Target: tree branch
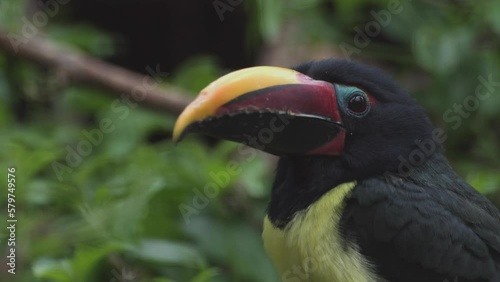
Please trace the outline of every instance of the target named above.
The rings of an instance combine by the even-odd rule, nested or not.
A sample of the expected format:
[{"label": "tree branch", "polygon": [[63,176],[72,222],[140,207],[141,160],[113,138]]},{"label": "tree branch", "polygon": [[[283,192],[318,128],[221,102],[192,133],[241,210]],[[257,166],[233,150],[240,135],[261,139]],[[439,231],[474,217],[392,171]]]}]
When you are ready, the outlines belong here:
[{"label": "tree branch", "polygon": [[158,78],[142,75],[118,66],[107,63],[84,54],[72,49],[61,46],[49,40],[39,37],[35,37],[30,39],[24,38],[19,38],[13,39],[8,33],[0,28],[0,49],[18,58],[29,60],[41,65],[54,69],[66,77],[71,81],[76,82],[88,83],[105,88],[120,96],[124,95],[128,96],[131,101],[143,103],[150,107],[175,115],[179,114],[187,105],[190,101],[187,95],[180,90],[172,86],[159,85],[156,81]]}]

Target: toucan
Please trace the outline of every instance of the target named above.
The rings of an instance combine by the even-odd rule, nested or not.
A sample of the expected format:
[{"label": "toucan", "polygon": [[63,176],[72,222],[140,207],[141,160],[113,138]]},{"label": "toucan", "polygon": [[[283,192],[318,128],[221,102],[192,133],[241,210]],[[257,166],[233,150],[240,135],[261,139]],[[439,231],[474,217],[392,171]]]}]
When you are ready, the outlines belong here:
[{"label": "toucan", "polygon": [[389,76],[379,69],[350,60],[327,59],[304,63],[290,69],[270,66],[252,67],[232,72],[210,83],[180,115],[174,127],[173,139],[179,142],[187,133],[199,133],[244,144],[280,157],[263,226],[263,245],[284,282],[379,282],[386,281],[415,282],[500,282],[500,212],[493,204],[462,179],[452,168],[444,155],[443,142],[447,139],[444,131],[433,126],[422,107]]}]

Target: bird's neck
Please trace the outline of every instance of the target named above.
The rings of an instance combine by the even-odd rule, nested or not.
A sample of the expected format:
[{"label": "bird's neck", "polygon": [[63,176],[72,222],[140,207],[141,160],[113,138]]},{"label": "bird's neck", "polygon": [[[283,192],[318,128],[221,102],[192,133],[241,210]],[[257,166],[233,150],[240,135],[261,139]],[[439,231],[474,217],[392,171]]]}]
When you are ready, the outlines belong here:
[{"label": "bird's neck", "polygon": [[268,208],[267,213],[270,220],[276,227],[283,228],[291,221],[296,213],[307,208],[332,188],[343,182],[343,178],[344,172],[340,160],[329,157],[311,156],[304,156],[302,157],[281,157],[279,161],[275,180],[273,184],[270,202]]},{"label": "bird's neck", "polygon": [[273,184],[270,203],[267,212],[269,219],[276,227],[283,228],[292,220],[296,213],[306,209],[333,188],[343,183],[378,177],[382,178],[390,176],[424,185],[438,181],[447,185],[451,185],[456,181],[460,179],[449,165],[446,159],[440,151],[426,158],[424,163],[409,166],[409,171],[399,171],[395,165],[393,169],[379,171],[371,170],[350,169],[344,160],[338,158],[318,156],[286,157],[280,158],[275,179]]}]

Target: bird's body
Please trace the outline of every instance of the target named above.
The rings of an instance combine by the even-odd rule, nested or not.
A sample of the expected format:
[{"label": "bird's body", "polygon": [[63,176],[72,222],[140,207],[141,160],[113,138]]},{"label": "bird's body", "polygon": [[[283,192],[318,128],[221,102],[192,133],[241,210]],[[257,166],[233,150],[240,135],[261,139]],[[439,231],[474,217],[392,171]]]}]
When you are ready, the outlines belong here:
[{"label": "bird's body", "polygon": [[264,223],[263,234],[264,246],[274,263],[283,281],[315,281],[319,282],[334,281],[357,282],[374,282],[379,281],[373,270],[371,265],[360,253],[357,247],[347,243],[343,240],[338,227],[342,214],[342,210],[346,198],[350,193],[357,183],[353,182],[339,185],[325,194],[309,208],[296,214],[292,220],[282,229],[278,228],[266,217]]},{"label": "bird's body", "polygon": [[[442,151],[443,132],[434,128],[421,107],[390,78],[376,69],[356,63],[339,60],[326,60],[299,65],[294,71],[274,68],[257,68],[235,72],[210,85],[176,123],[176,138],[187,131],[195,131],[243,143],[280,156],[264,226],[263,243],[284,282],[386,282],[500,282],[500,211],[452,170]],[[263,132],[270,136],[259,144],[249,139],[263,136]],[[288,122],[281,128],[275,127],[277,117]]]},{"label": "bird's body", "polygon": [[[263,237],[265,247],[282,277],[282,281],[308,281],[312,282],[341,281],[403,281],[407,282],[500,281],[500,217],[498,211],[491,204],[453,172],[443,155],[433,157],[404,177],[394,172],[354,182],[340,184],[319,197],[303,210],[294,212],[289,220],[277,221],[274,225],[266,216]],[[303,169],[310,166],[314,172],[319,170],[309,159]],[[333,177],[325,182],[334,181],[335,173],[329,173]],[[288,160],[284,170],[289,172]],[[318,163],[317,167],[325,167],[324,163]],[[296,178],[293,183],[301,183]],[[310,185],[318,186],[317,182]]]}]

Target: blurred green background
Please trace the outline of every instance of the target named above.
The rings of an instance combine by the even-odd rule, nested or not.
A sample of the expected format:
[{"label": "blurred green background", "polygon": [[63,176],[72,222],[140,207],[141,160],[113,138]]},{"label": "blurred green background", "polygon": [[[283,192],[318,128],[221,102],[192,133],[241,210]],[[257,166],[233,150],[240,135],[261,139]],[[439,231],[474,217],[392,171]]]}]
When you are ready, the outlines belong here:
[{"label": "blurred green background", "polygon": [[[55,70],[37,65],[0,49],[0,150],[1,223],[7,220],[7,167],[16,167],[17,262],[15,276],[7,272],[7,232],[1,227],[0,281],[153,281],[157,282],[178,281],[279,281],[264,252],[260,237],[261,227],[273,174],[275,157],[241,148],[236,144],[195,136],[176,146],[171,142],[171,132],[176,116],[139,105],[118,110],[112,106],[116,98],[106,90],[79,83],[67,83]],[[330,57],[356,59],[387,69],[426,108],[434,124],[447,132],[446,153],[455,169],[470,183],[500,206],[500,1],[396,1],[260,0],[256,1],[52,0],[48,1],[0,0],[0,29],[19,34],[40,10],[47,14],[47,24],[37,25],[37,35],[139,73],[147,74],[147,68],[160,69],[162,74],[154,78],[165,85],[174,85],[194,95],[209,82],[234,69],[263,64],[289,66],[308,60]],[[475,89],[483,82],[482,78],[495,82],[488,89],[490,95],[472,108],[466,105],[463,116],[457,111],[456,105],[474,104]],[[106,133],[96,133],[103,120],[111,120],[112,128]],[[85,156],[75,157],[72,152],[82,146],[92,144]]]}]

